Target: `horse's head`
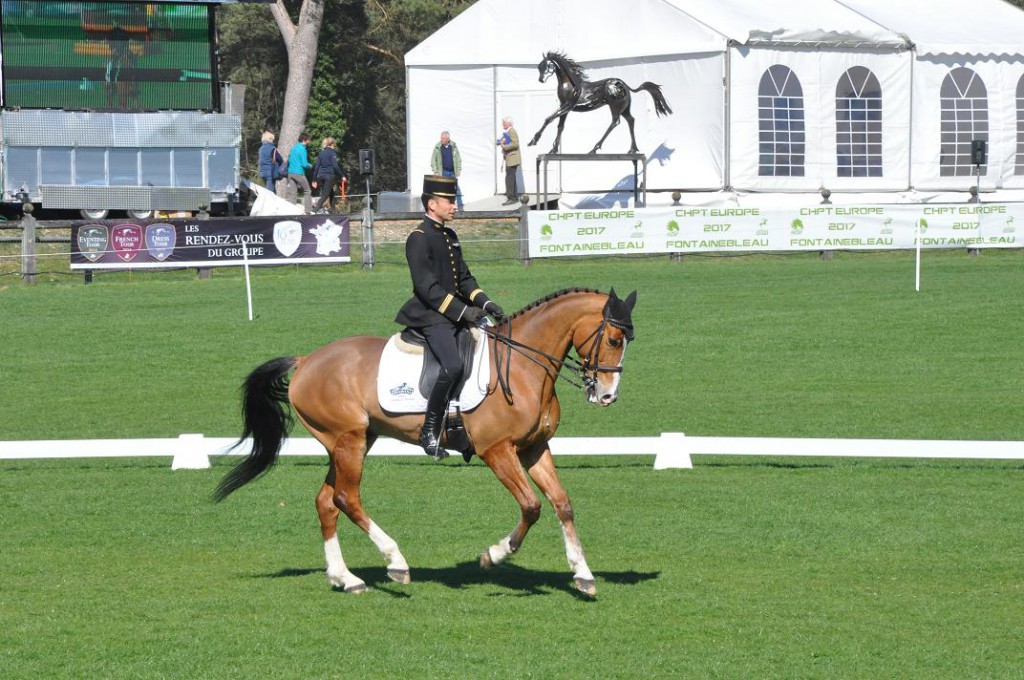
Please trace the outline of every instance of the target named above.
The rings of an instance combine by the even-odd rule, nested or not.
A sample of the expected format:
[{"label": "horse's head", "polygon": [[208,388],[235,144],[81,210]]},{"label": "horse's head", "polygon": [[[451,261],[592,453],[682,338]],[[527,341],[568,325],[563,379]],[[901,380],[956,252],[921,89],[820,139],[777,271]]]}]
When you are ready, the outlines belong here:
[{"label": "horse's head", "polygon": [[555,73],[557,66],[556,62],[552,58],[552,53],[549,52],[543,56],[538,65],[539,78],[539,82],[544,83],[548,78],[550,76]]},{"label": "horse's head", "polygon": [[637,291],[630,293],[625,300],[619,299],[612,288],[598,321],[594,324],[581,325],[573,341],[576,351],[583,360],[581,370],[586,395],[589,402],[607,406],[617,400],[626,346],[635,338],[631,314],[636,301]]}]

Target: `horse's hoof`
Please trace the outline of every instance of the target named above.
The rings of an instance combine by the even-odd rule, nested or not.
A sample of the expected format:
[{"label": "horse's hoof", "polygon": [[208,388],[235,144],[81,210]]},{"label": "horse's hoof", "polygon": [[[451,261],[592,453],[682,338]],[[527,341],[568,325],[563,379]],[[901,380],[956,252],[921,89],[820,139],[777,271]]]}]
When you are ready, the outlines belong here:
[{"label": "horse's hoof", "polygon": [[387,574],[390,579],[395,582],[402,585],[407,585],[411,583],[410,573],[409,570],[389,569]]},{"label": "horse's hoof", "polygon": [[365,583],[360,582],[356,584],[351,585],[344,588],[344,593],[355,594],[361,594],[367,592],[367,587]]},{"label": "horse's hoof", "polygon": [[595,581],[590,579],[574,578],[574,584],[577,590],[588,597],[596,597],[596,585]]},{"label": "horse's hoof", "polygon": [[494,565],[488,551],[486,549],[480,556],[479,564],[482,569],[487,570],[491,569]]}]

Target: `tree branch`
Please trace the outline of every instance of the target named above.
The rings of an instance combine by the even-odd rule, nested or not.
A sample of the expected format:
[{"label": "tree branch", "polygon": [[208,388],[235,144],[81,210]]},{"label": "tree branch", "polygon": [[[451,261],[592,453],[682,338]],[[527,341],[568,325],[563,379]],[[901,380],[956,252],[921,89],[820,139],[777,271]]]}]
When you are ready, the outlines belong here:
[{"label": "tree branch", "polygon": [[405,66],[402,58],[385,49],[379,48],[371,44],[366,44],[366,48],[371,51],[393,60],[400,66]]},{"label": "tree branch", "polygon": [[285,43],[286,47],[290,50],[292,42],[297,31],[297,26],[292,21],[284,4],[283,0],[277,0],[274,4],[269,6],[272,15],[279,28]]}]

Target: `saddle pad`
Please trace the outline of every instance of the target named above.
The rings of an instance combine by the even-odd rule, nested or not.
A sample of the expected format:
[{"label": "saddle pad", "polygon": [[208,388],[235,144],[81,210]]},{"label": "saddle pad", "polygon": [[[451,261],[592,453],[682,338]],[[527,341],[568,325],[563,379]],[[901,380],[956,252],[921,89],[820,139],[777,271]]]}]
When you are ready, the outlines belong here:
[{"label": "saddle pad", "polygon": [[[417,387],[423,363],[423,354],[413,354],[399,348],[399,333],[388,338],[381,356],[377,379],[377,393],[379,404],[383,410],[394,413],[423,413],[426,409],[427,400],[419,392]],[[489,382],[488,338],[481,333],[474,353],[472,371],[464,386],[460,395],[453,395],[450,410],[458,406],[461,411],[468,412],[479,406],[486,394]]]}]

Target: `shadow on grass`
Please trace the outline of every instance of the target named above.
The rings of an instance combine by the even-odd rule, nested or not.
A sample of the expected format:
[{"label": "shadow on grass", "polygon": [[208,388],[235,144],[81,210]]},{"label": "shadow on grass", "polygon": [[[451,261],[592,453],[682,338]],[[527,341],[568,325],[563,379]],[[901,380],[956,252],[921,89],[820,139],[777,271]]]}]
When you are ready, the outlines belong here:
[{"label": "shadow on grass", "polygon": [[[507,563],[489,570],[482,569],[477,562],[465,561],[452,567],[438,568],[421,567],[411,569],[412,583],[435,583],[453,589],[462,589],[478,586],[498,586],[509,590],[511,595],[522,596],[548,595],[554,592],[563,592],[584,601],[595,599],[576,591],[570,570],[558,571],[533,570]],[[396,597],[410,597],[409,592],[389,579],[385,567],[366,567],[353,570],[372,588]],[[599,571],[594,573],[599,589],[602,584],[624,586],[632,586],[659,578],[661,572],[645,572],[627,571],[621,572]],[[310,569],[289,568],[268,574],[256,574],[254,578],[284,578],[305,576],[324,573],[322,568]],[[494,593],[489,596],[506,596],[502,593]]]}]

